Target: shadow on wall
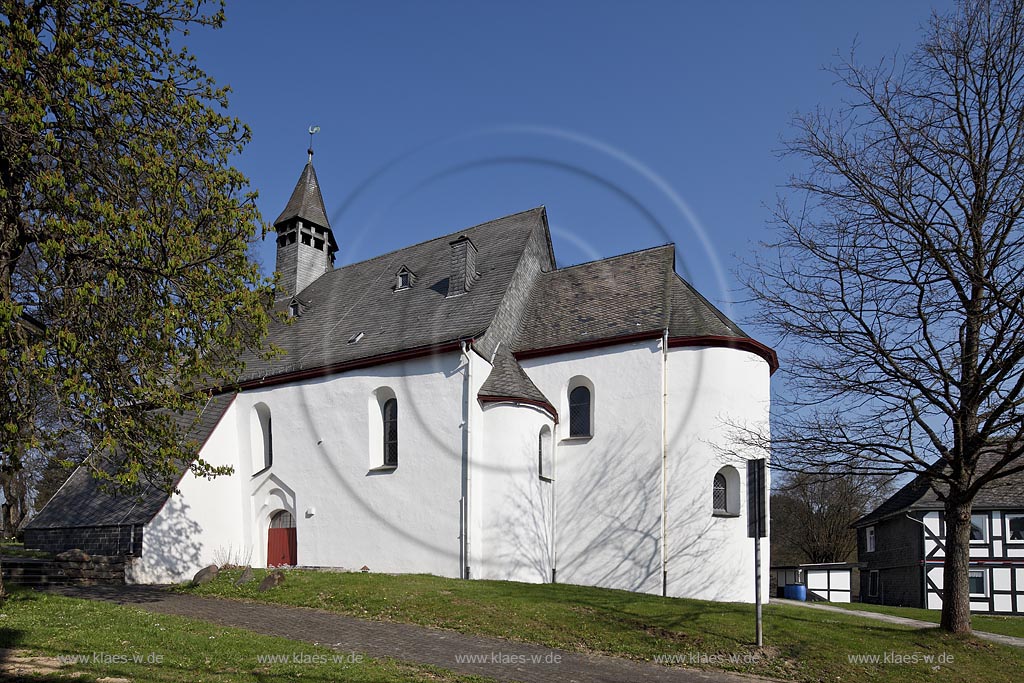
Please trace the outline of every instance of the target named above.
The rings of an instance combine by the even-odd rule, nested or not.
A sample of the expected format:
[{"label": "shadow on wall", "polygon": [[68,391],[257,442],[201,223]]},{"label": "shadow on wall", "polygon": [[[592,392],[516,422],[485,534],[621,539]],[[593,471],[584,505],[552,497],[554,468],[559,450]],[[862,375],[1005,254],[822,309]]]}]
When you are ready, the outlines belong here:
[{"label": "shadow on wall", "polygon": [[[499,578],[546,582],[551,581],[552,539],[557,546],[557,581],[659,594],[662,589],[661,538],[662,532],[661,457],[637,446],[642,440],[635,429],[630,432],[605,437],[574,454],[575,445],[560,445],[556,458],[554,528],[551,522],[552,506],[549,483],[540,480],[536,467],[524,467],[501,508],[506,512],[496,522],[505,543],[494,573]],[[685,491],[668,492],[675,498],[667,518],[668,595],[699,597],[706,600],[741,601],[749,584],[752,590],[754,568],[740,561],[745,545],[745,518],[720,518],[712,516],[710,492],[699,489],[704,482],[692,481]],[[526,455],[520,462],[537,461],[536,443],[528,438],[520,447]],[[689,458],[708,458],[707,452],[678,451],[676,467],[685,466]]]},{"label": "shadow on wall", "polygon": [[177,582],[191,578],[202,565],[202,546],[197,540],[200,536],[202,529],[191,517],[188,505],[177,495],[171,495],[161,511],[145,529],[143,541],[143,555],[133,562],[132,575],[135,581],[145,583],[156,583]]},{"label": "shadow on wall", "polygon": [[[555,541],[557,545],[557,581],[648,592],[660,591],[660,460],[645,452],[642,460],[636,446],[640,440],[635,430],[603,437],[596,449],[593,441],[585,446],[559,444],[556,455],[555,476]],[[505,506],[511,513],[498,524],[513,548],[503,561],[543,581],[550,581],[550,496],[543,505],[534,505],[548,484],[540,480],[535,467],[514,491]],[[536,442],[524,445],[533,461],[537,460]]]},{"label": "shadow on wall", "polygon": [[[552,482],[541,480],[535,468],[523,467],[516,472],[515,483],[507,493],[500,509],[505,513],[496,520],[500,536],[504,541],[494,561],[493,578],[531,582],[547,582],[551,581],[552,552]],[[537,448],[534,439],[524,438],[529,444],[520,447],[535,462],[537,458]]]},{"label": "shadow on wall", "polygon": [[[747,537],[744,490],[739,481],[746,477],[743,471],[730,484],[737,487],[736,517],[714,517],[712,499],[713,477],[717,469],[727,464],[739,471],[744,465],[735,461],[719,461],[713,448],[700,440],[688,447],[675,446],[669,450],[678,461],[673,466],[686,468],[688,462],[711,462],[714,469],[695,468],[705,478],[691,480],[684,491],[668,491],[673,500],[667,519],[667,563],[669,595],[719,601],[753,600],[754,572],[753,559],[753,540]],[[769,555],[768,539],[762,539],[762,576],[768,577]],[[767,587],[762,597],[768,600]]]}]

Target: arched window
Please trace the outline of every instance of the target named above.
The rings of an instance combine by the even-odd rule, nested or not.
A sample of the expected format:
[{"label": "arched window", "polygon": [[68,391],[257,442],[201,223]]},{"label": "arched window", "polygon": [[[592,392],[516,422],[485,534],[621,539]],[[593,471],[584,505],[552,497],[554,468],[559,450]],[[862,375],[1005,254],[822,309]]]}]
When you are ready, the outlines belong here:
[{"label": "arched window", "polygon": [[592,435],[591,426],[591,392],[589,388],[581,385],[572,389],[569,394],[569,437],[587,437]]},{"label": "arched window", "polygon": [[296,527],[294,517],[290,511],[282,510],[274,514],[270,523],[270,528],[292,528]]},{"label": "arched window", "polygon": [[258,473],[270,468],[273,462],[273,442],[271,412],[267,405],[263,403],[259,403],[253,406],[250,421],[250,440],[253,474]]},{"label": "arched window", "polygon": [[538,468],[539,476],[542,480],[549,481],[553,480],[553,468],[551,436],[551,429],[546,425],[540,429],[538,436]]},{"label": "arched window", "polygon": [[714,476],[712,484],[712,506],[714,516],[738,517],[740,513],[740,479],[739,474],[735,467],[727,465],[720,468]]},{"label": "arched window", "polygon": [[723,513],[727,512],[727,484],[725,476],[721,473],[717,473],[714,477],[713,488],[713,507],[715,512]]},{"label": "arched window", "polygon": [[383,465],[390,467],[398,467],[398,414],[397,401],[394,397],[383,402],[382,411],[383,435]]}]

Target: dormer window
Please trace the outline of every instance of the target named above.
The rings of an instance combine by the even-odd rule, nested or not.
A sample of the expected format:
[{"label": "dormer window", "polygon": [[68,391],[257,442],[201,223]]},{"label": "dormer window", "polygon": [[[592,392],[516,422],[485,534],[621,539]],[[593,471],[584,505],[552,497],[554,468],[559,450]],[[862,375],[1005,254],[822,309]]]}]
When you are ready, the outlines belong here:
[{"label": "dormer window", "polygon": [[394,290],[398,291],[411,288],[412,284],[414,281],[415,277],[414,273],[404,266],[396,273],[396,281]]},{"label": "dormer window", "polygon": [[293,301],[289,306],[289,317],[299,317],[300,313],[300,305],[297,301]]}]

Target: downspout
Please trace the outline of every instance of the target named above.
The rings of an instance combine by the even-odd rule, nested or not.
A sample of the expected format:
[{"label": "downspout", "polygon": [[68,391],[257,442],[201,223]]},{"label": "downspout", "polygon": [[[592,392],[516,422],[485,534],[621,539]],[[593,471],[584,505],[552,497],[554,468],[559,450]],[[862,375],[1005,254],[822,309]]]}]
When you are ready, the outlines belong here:
[{"label": "downspout", "polygon": [[463,495],[463,545],[462,549],[463,563],[463,579],[470,579],[470,556],[471,499],[472,461],[471,455],[472,449],[472,429],[471,425],[472,405],[471,396],[473,392],[472,373],[472,361],[469,350],[469,342],[463,341],[460,345],[466,367],[466,388],[464,392],[465,427],[464,432],[465,446],[465,483]]},{"label": "downspout", "polygon": [[550,496],[551,512],[550,535],[551,581],[552,585],[557,582],[557,540],[556,536],[557,530],[557,502],[556,490],[558,478],[557,477],[557,444],[556,431],[558,424],[553,419],[550,435],[551,460],[552,476]]},{"label": "downspout", "polygon": [[667,496],[667,425],[668,413],[667,409],[668,393],[667,370],[668,342],[669,330],[665,328],[661,342],[662,352],[662,370],[661,374],[662,390],[662,419],[661,452],[662,457],[661,468],[661,499],[662,509],[661,519],[662,523],[661,534],[662,593],[662,597],[667,596]]}]

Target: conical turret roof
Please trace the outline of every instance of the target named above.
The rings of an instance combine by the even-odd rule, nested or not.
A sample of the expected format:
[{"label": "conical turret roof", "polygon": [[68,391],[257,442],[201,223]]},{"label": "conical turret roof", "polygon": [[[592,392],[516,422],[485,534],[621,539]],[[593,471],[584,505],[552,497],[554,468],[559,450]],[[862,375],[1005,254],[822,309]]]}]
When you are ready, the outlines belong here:
[{"label": "conical turret roof", "polygon": [[273,226],[277,227],[290,219],[297,218],[324,228],[330,228],[315,170],[311,159],[305,166],[285,208],[275,221]]}]

